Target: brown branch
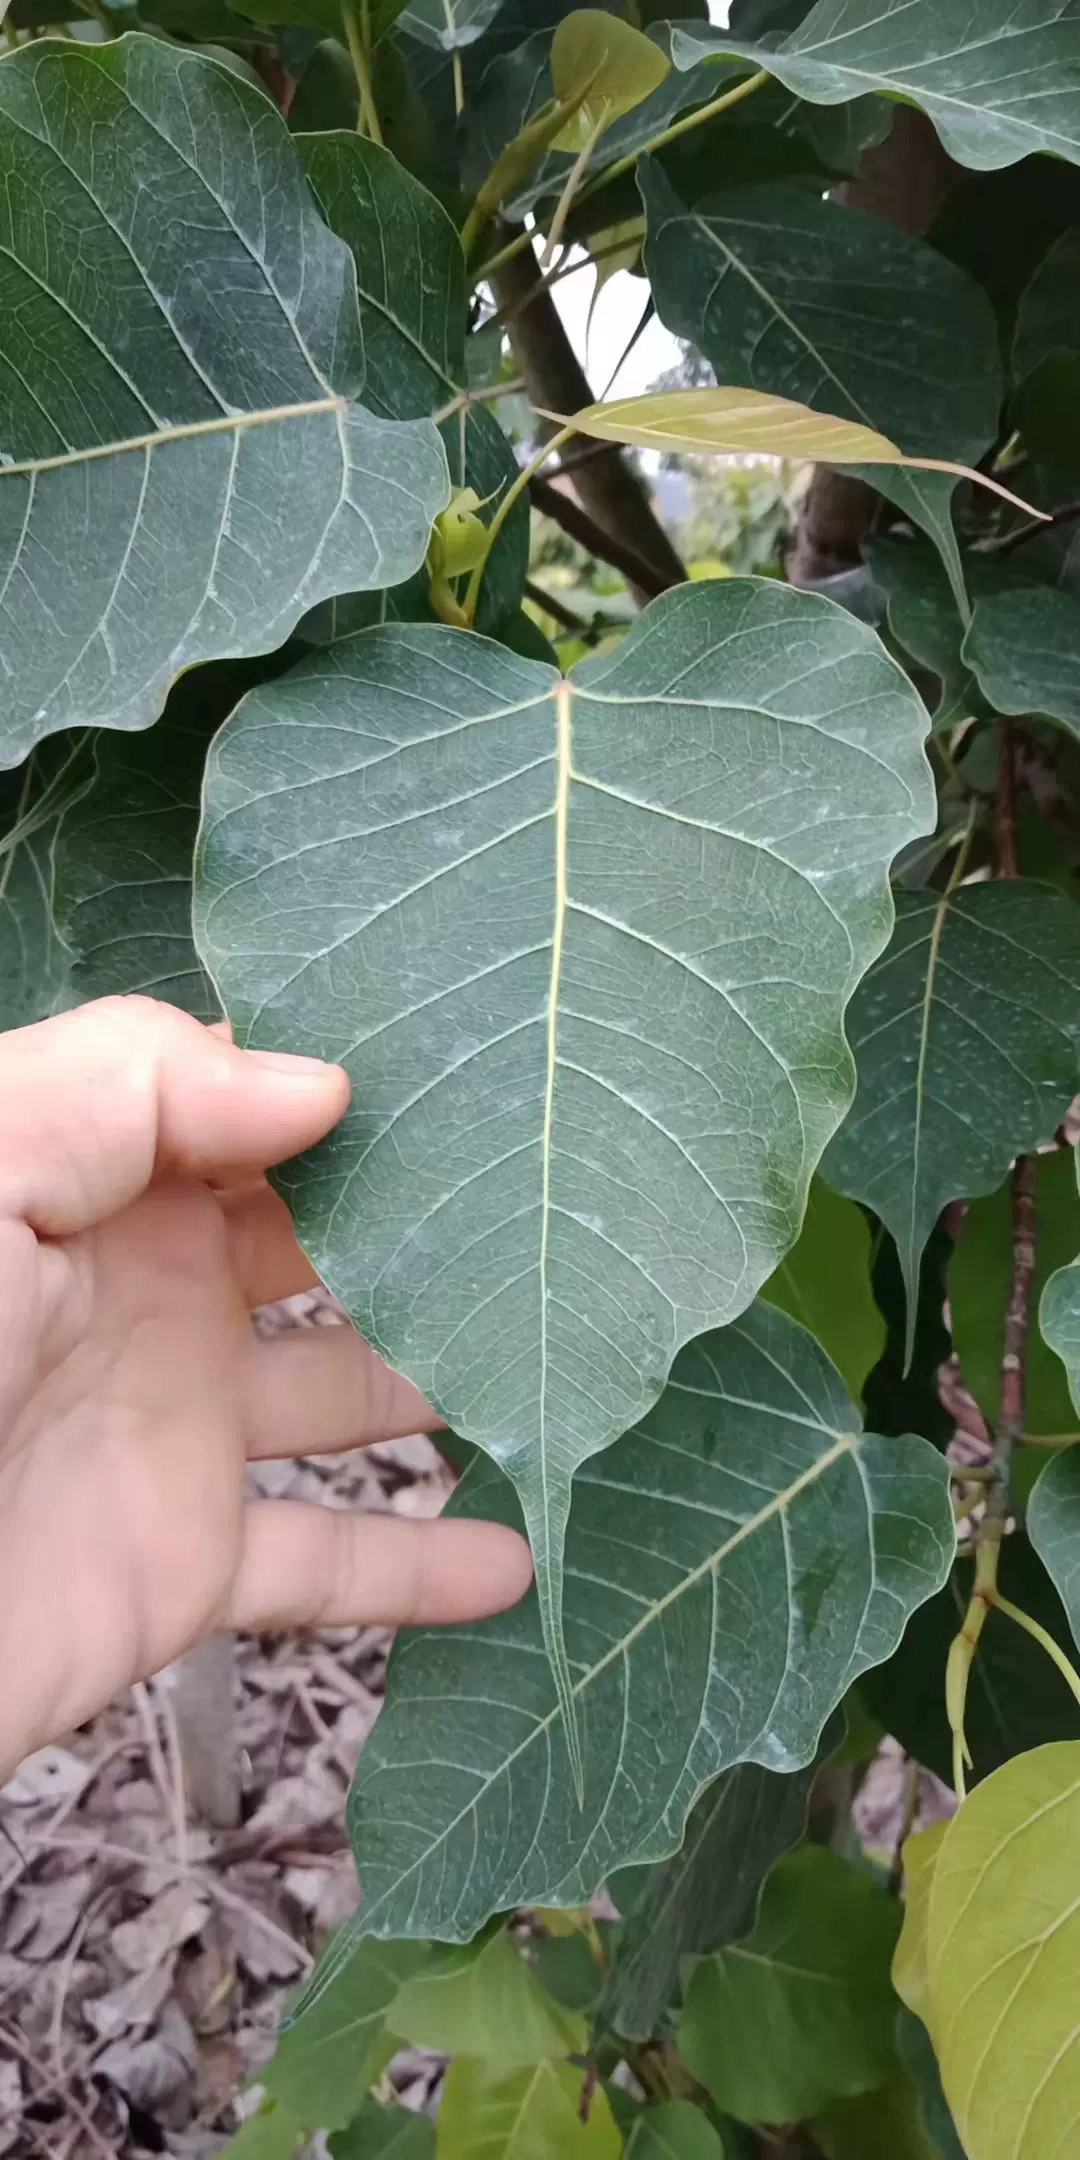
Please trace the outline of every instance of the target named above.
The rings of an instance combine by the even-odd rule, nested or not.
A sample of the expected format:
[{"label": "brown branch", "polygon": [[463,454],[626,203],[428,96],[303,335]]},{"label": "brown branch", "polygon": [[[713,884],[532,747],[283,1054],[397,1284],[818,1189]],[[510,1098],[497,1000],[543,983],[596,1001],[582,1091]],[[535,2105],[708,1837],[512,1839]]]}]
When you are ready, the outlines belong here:
[{"label": "brown branch", "polygon": [[1010,1184],[1012,1239],[1012,1267],[1009,1296],[1005,1314],[1001,1379],[1001,1398],[997,1440],[999,1449],[1003,1441],[1010,1448],[1022,1438],[1024,1422],[1026,1349],[1035,1265],[1035,1206],[1034,1157],[1021,1155],[1014,1166]]},{"label": "brown branch", "polygon": [[567,631],[578,636],[585,636],[592,626],[588,622],[535,580],[525,579],[524,595],[546,612]]},{"label": "brown branch", "polygon": [[1043,517],[1030,521],[989,544],[980,552],[996,555],[1008,555],[1035,537],[1045,534],[1056,526],[1074,522],[1080,519],[1080,500],[1074,500],[1061,505],[1050,514],[1049,518]]},{"label": "brown branch", "polygon": [[682,575],[674,576],[660,571],[633,546],[617,538],[597,522],[575,497],[542,476],[537,474],[529,481],[529,493],[534,506],[557,523],[564,532],[588,550],[620,571],[632,588],[647,601],[683,581]]},{"label": "brown branch", "polygon": [[[619,546],[624,552],[616,566],[625,570],[635,598],[642,602],[685,580],[685,568],[654,512],[647,493],[617,445],[574,469],[574,488],[590,521],[587,534],[575,534],[606,561],[614,561],[609,548]],[[496,272],[491,281],[500,313],[513,309],[508,332],[515,359],[535,409],[569,416],[593,401],[591,388],[574,352],[549,289],[535,292],[538,265],[531,245]],[[647,579],[638,575],[643,564],[649,569]]]},{"label": "brown branch", "polygon": [[1000,718],[996,724],[997,751],[996,851],[996,873],[999,878],[1016,878],[1019,874],[1018,865],[1016,815],[1016,733],[1012,722]]}]

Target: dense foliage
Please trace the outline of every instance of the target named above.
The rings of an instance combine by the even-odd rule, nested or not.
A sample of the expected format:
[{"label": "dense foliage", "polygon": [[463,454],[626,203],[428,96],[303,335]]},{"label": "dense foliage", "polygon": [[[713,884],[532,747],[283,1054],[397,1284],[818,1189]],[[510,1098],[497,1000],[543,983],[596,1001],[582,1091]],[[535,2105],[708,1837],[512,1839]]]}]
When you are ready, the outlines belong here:
[{"label": "dense foliage", "polygon": [[[363,1893],[355,1923],[329,1946],[232,2150],[266,2160],[325,2128],[336,2159],[729,2160],[774,2148],[837,2160],[1045,2160],[1080,2149],[1080,1678],[1080,1207],[1072,1165],[1080,1015],[1080,0],[733,0],[729,27],[633,1],[605,11],[527,0],[9,0],[0,85],[0,1025],[12,1027],[106,991],[146,991],[231,1020],[240,1041],[340,1059],[354,1084],[343,1126],[279,1177],[307,1251],[366,1336],[421,1387],[457,1436],[455,1510],[525,1523],[537,1589],[497,1622],[401,1638],[348,1814]],[[594,404],[551,294],[585,260],[638,272],[643,306],[689,347],[681,378],[637,399]],[[725,527],[698,495],[691,580],[648,495],[655,455],[789,460]],[[960,1810],[885,1855],[862,1852],[851,1797],[885,1733],[904,1750],[911,1832],[920,1765],[955,1783]],[[402,2042],[452,2056],[436,2123],[389,2106],[384,2067]],[[946,1454],[957,1402],[979,1440],[959,1469]]]}]

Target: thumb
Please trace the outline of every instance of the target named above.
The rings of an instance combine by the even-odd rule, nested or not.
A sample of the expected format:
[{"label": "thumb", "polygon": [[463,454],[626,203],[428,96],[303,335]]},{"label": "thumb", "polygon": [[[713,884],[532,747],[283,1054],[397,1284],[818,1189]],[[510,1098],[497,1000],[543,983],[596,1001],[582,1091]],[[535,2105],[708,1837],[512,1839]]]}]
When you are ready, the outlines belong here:
[{"label": "thumb", "polygon": [[85,1229],[131,1203],[159,1174],[215,1179],[254,1175],[315,1142],[340,1118],[348,1102],[349,1082],[342,1070],[313,1059],[243,1049],[174,1008],[141,996],[107,999],[0,1037],[0,1215],[23,1217],[39,1234],[59,1236]]}]

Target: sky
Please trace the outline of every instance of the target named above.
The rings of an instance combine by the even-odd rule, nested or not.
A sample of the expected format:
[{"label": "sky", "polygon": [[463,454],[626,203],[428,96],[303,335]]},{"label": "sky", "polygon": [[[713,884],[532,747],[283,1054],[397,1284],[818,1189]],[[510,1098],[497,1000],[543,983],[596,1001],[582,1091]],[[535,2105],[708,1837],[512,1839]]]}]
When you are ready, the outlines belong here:
[{"label": "sky", "polygon": [[[646,281],[621,270],[610,279],[600,295],[586,341],[586,327],[596,274],[583,251],[580,257],[581,267],[554,288],[555,301],[575,350],[585,369],[595,395],[633,396],[646,390],[658,375],[674,365],[680,357],[678,342],[654,317],[619,370],[609,392],[607,385],[642,313],[648,291]],[[726,27],[730,0],[708,0],[711,22]]]}]

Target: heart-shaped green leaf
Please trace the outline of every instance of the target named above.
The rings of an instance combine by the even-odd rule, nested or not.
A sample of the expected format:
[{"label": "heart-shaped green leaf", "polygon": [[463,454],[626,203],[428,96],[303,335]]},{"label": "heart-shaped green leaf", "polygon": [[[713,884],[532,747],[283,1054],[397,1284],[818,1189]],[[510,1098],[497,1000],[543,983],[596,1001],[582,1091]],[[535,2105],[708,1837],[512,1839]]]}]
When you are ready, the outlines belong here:
[{"label": "heart-shaped green leaf", "polygon": [[848,1025],[859,1075],[855,1105],[829,1150],[825,1169],[829,1181],[879,1214],[897,1243],[906,1287],[911,1327],[921,1255],[936,1219],[949,1200],[993,1191],[1017,1153],[1049,1140],[1077,1089],[1080,1021],[1080,911],[1065,897],[1034,881],[1017,880],[897,894],[897,924],[891,944],[853,999]]},{"label": "heart-shaped green leaf", "polygon": [[306,1246],[367,1337],[515,1479],[529,1526],[549,1641],[558,1662],[561,1556],[573,1472],[654,1402],[681,1341],[742,1311],[796,1234],[811,1170],[849,1101],[851,1067],[840,1024],[846,999],[889,932],[888,860],[933,821],[921,701],[869,629],[824,602],[761,579],[684,588],[649,607],[616,652],[580,664],[568,680],[460,630],[388,626],[340,643],[244,701],[216,742],[208,771],[196,910],[198,945],[242,1041],[305,1048],[344,1061],[353,1079],[353,1108],[324,1145],[280,1174]]},{"label": "heart-shaped green leaf", "polygon": [[556,145],[565,150],[580,150],[596,132],[638,106],[662,84],[670,70],[670,62],[659,46],[618,16],[596,8],[582,8],[561,18],[551,44],[550,67],[555,96],[561,102],[582,96],[582,100]]},{"label": "heart-shaped green leaf", "polygon": [[315,214],[288,130],[266,97],[228,67],[160,39],[136,35],[97,45],[45,39],[0,58],[0,252],[7,257],[8,300],[0,319],[0,660],[6,691],[0,722],[0,763],[18,762],[41,736],[77,724],[139,729],[155,719],[172,678],[196,660],[277,646],[307,607],[330,592],[398,583],[422,562],[432,517],[447,497],[445,457],[429,422],[394,427],[349,401],[362,393],[365,362],[347,254]]}]

